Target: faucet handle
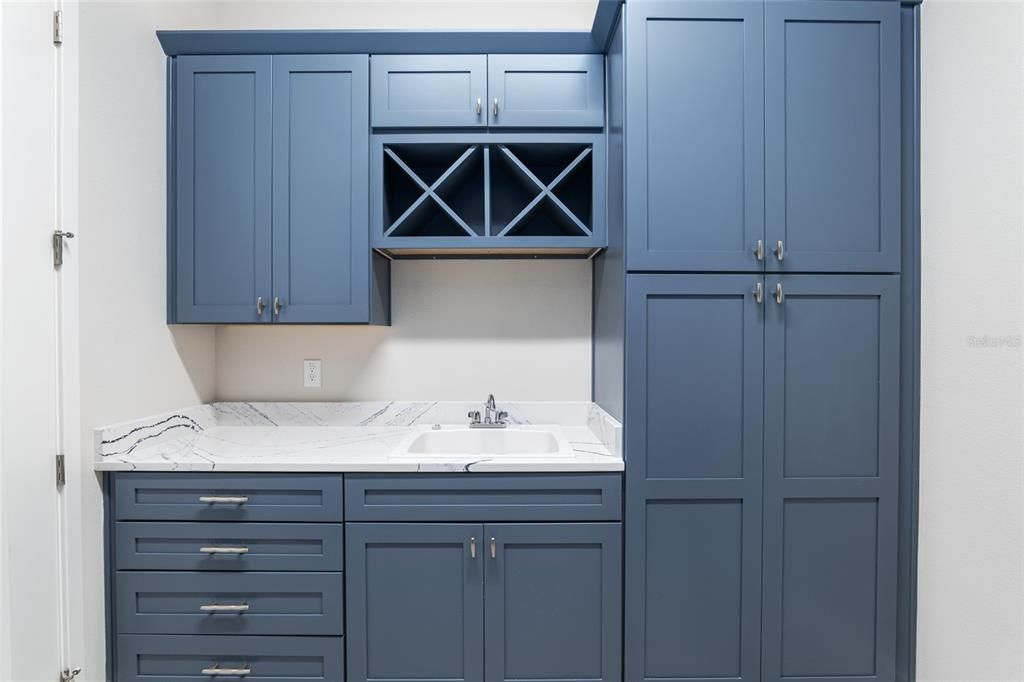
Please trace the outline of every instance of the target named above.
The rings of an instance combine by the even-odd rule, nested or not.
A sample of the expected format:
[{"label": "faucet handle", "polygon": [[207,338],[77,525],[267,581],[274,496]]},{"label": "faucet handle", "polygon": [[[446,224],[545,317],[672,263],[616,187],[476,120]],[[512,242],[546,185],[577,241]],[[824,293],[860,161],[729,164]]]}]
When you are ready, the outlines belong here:
[{"label": "faucet handle", "polygon": [[466,415],[471,421],[471,423],[476,424],[480,423],[481,419],[481,415],[479,411],[471,411]]},{"label": "faucet handle", "polygon": [[496,417],[496,422],[500,424],[500,423],[504,423],[507,419],[508,415],[507,411],[498,411]]}]

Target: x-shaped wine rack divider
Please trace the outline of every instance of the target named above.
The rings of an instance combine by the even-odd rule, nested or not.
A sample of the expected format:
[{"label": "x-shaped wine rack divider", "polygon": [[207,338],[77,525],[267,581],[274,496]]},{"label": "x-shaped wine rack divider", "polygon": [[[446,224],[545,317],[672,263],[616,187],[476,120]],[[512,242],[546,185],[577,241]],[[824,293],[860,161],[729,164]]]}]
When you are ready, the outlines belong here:
[{"label": "x-shaped wine rack divider", "polygon": [[479,236],[437,193],[446,180],[479,148],[475,145],[470,147],[451,164],[431,185],[427,185],[402,159],[389,148],[385,148],[385,152],[417,185],[423,192],[397,220],[396,219],[384,235],[388,236],[398,228],[421,204],[429,198],[434,200],[469,236],[475,237]]},{"label": "x-shaped wine rack divider", "polygon": [[574,158],[550,183],[546,184],[537,177],[529,168],[504,145],[498,145],[499,149],[518,167],[520,171],[534,183],[540,191],[534,199],[498,233],[499,237],[508,234],[524,218],[532,212],[545,197],[558,207],[585,235],[592,235],[591,231],[554,193],[554,189],[584,160],[591,154],[592,149],[588,146]]},{"label": "x-shaped wine rack divider", "polygon": [[[578,154],[551,182],[546,184],[541,180],[512,152],[504,145],[496,145],[500,149],[525,177],[535,184],[540,191],[496,236],[505,236],[546,198],[562,211],[585,235],[591,235],[592,231],[554,194],[555,188],[582,162],[591,154],[592,148],[588,147]],[[465,150],[430,186],[390,148],[385,147],[384,151],[416,184],[423,192],[399,218],[395,220],[384,235],[389,236],[424,202],[431,198],[458,225],[471,237],[481,237],[437,194],[441,187],[479,147],[475,145]]]}]

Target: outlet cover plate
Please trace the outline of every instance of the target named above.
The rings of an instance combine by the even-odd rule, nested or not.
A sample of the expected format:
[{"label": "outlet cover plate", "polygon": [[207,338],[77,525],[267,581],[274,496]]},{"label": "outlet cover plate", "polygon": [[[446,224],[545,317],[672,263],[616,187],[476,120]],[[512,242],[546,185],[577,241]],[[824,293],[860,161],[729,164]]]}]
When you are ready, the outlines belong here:
[{"label": "outlet cover plate", "polygon": [[306,388],[318,388],[322,386],[321,360],[317,359],[308,359],[303,361],[303,386]]}]

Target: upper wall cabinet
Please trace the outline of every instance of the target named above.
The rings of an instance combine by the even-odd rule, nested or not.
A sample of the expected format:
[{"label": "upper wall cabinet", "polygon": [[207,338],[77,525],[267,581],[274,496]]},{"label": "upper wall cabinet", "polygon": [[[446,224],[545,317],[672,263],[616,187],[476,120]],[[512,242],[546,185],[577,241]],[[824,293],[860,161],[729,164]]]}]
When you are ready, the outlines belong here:
[{"label": "upper wall cabinet", "polygon": [[817,272],[893,272],[899,270],[900,113],[899,108],[899,4],[890,2],[837,0],[828,2],[739,0],[734,2],[682,1],[627,4],[627,118],[628,268],[635,271],[715,270]]},{"label": "upper wall cabinet", "polygon": [[762,267],[752,251],[764,234],[763,91],[763,3],[759,1],[731,2],[676,2],[628,4],[626,76],[627,104],[627,251],[630,270],[753,270]]},{"label": "upper wall cabinet", "polygon": [[476,128],[481,127],[530,128],[602,128],[604,118],[603,55],[374,55],[371,59],[372,125],[376,128]]},{"label": "upper wall cabinet", "polygon": [[899,3],[874,1],[774,2],[765,3],[766,173],[766,239],[772,254],[767,261],[769,270],[895,272],[900,268],[900,29]]},{"label": "upper wall cabinet", "polygon": [[375,55],[371,58],[372,80],[372,123],[374,127],[483,127],[487,125],[486,103],[487,93],[487,59],[485,55]]},{"label": "upper wall cabinet", "polygon": [[368,68],[366,55],[319,55],[311,56],[184,56],[176,59],[173,89],[173,167],[169,320],[176,323],[379,323],[386,319],[386,288],[371,271],[368,224]]},{"label": "upper wall cabinet", "polygon": [[488,63],[489,124],[493,127],[581,127],[602,128],[604,123],[603,55],[489,55]]},{"label": "upper wall cabinet", "polygon": [[270,320],[258,307],[266,309],[271,297],[271,117],[272,105],[270,56],[179,57],[176,64],[175,117],[172,133],[176,136],[175,181],[176,199],[173,229],[175,266],[169,268],[173,298],[169,317],[171,322],[258,322]]}]

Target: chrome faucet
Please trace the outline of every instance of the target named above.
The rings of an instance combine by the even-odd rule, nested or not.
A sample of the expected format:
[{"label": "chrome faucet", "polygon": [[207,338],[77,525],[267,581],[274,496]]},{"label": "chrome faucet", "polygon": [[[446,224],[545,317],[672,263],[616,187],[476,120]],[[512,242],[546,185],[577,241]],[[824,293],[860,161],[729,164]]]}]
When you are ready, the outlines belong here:
[{"label": "chrome faucet", "polygon": [[467,416],[470,420],[469,428],[505,428],[507,425],[508,412],[497,410],[495,400],[492,393],[485,402],[484,411],[484,417],[481,422],[481,411],[470,411]]}]

